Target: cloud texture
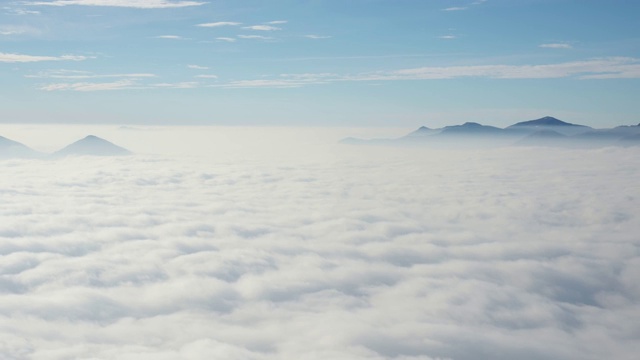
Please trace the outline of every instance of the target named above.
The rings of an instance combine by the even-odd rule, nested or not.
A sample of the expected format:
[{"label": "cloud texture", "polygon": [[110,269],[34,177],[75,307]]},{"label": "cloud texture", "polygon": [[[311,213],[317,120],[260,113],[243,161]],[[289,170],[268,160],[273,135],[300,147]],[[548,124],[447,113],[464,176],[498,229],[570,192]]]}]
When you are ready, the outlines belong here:
[{"label": "cloud texture", "polygon": [[[468,152],[415,149],[383,149],[328,145],[314,151],[289,147],[296,156],[268,158],[268,145],[232,160],[209,142],[208,156],[166,156],[140,155],[123,158],[69,158],[53,161],[9,160],[0,162],[4,175],[0,181],[0,353],[3,359],[421,359],[633,359],[640,350],[640,310],[639,193],[640,169],[638,149],[563,150],[530,148]],[[128,141],[131,133],[160,136],[145,130],[122,130],[121,144],[137,151]]]}]

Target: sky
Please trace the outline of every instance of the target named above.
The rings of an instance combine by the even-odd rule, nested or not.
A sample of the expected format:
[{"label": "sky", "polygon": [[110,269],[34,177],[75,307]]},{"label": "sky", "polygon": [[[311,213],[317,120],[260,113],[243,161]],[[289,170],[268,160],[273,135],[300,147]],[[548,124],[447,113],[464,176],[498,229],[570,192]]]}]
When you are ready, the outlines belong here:
[{"label": "sky", "polygon": [[567,121],[598,127],[640,123],[636,103],[640,87],[640,2],[628,0],[270,0],[252,0],[2,0],[0,10],[0,123],[30,123],[285,126],[332,126],[435,127],[474,121],[498,127],[550,115]]}]

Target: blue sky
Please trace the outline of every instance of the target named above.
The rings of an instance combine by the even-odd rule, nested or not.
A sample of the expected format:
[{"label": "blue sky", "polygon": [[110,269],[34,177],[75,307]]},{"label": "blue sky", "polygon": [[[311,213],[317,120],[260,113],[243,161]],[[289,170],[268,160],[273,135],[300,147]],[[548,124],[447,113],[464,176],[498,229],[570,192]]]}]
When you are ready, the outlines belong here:
[{"label": "blue sky", "polygon": [[3,0],[0,7],[0,121],[6,123],[67,123],[349,126],[439,126],[470,121],[500,126],[547,115],[598,127],[639,123],[638,100],[640,81],[640,2],[629,0],[468,0],[210,0]]}]

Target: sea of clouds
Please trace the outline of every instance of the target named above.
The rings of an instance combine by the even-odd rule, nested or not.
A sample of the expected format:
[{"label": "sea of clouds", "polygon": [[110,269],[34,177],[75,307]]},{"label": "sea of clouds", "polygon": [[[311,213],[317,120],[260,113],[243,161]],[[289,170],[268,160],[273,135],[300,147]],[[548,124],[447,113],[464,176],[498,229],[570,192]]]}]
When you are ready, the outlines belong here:
[{"label": "sea of clouds", "polygon": [[[493,359],[636,359],[640,347],[640,147],[581,150],[538,148],[510,148],[467,150],[361,147],[336,144],[339,135],[316,129],[204,128],[124,128],[95,130],[102,136],[137,153],[132,156],[107,158],[73,157],[56,160],[0,160],[0,359],[335,359],[460,360]],[[55,134],[44,128],[4,128],[2,135],[46,151],[88,134],[83,127],[68,127]]]}]

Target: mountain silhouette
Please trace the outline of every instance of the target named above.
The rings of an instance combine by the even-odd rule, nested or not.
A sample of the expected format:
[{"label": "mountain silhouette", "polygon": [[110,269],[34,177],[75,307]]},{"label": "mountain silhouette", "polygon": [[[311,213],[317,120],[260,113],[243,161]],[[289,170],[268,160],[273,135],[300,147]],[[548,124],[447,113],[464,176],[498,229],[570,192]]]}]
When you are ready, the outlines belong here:
[{"label": "mountain silhouette", "polygon": [[423,126],[402,137],[395,139],[374,139],[370,140],[353,138],[343,139],[342,143],[350,144],[431,146],[440,147],[490,147],[515,145],[522,146],[550,146],[583,148],[609,146],[629,146],[640,145],[640,125],[624,125],[606,129],[595,129],[584,125],[568,123],[551,116],[547,116],[539,119],[519,122],[505,128],[489,126],[474,122],[467,122],[461,125],[455,125],[434,129]]},{"label": "mountain silhouette", "polygon": [[557,132],[564,135],[574,135],[592,130],[592,128],[584,125],[574,124],[566,122],[550,116],[546,116],[539,119],[519,122],[508,127],[505,129],[512,131],[518,131],[529,132],[531,133],[543,130],[549,130]]},{"label": "mountain silhouette", "polygon": [[0,136],[0,159],[17,158],[38,158],[44,155],[40,153],[19,142]]},{"label": "mountain silhouette", "polygon": [[79,156],[83,155],[96,156],[116,156],[131,155],[130,151],[114,144],[108,141],[93,135],[88,136],[75,142],[56,152],[52,155],[56,157],[74,155]]},{"label": "mountain silhouette", "polygon": [[444,135],[468,135],[485,134],[500,135],[504,134],[504,129],[496,127],[484,125],[474,122],[466,122],[465,124],[459,125],[448,126],[442,129],[441,134]]}]

